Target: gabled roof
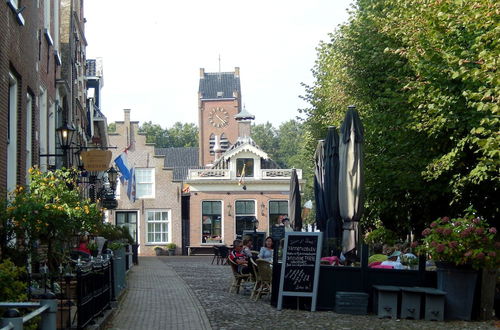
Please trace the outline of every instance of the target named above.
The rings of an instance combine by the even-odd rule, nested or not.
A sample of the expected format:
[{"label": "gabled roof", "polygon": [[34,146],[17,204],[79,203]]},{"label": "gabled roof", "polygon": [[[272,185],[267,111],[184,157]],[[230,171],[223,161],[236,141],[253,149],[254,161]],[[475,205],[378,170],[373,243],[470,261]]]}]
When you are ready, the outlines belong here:
[{"label": "gabled roof", "polygon": [[264,162],[263,163],[266,168],[278,168],[277,164],[270,158],[268,154],[261,149],[255,142],[252,138],[248,137],[239,137],[235,144],[234,144],[214,163],[213,167],[216,168],[224,167],[226,161],[242,152],[249,152],[254,154],[261,158]]},{"label": "gabled roof", "polygon": [[222,72],[218,73],[204,73],[203,78],[200,78],[199,89],[200,99],[216,99],[220,98],[225,99],[234,99],[233,91],[237,91],[237,95],[241,95],[240,79],[238,75],[237,77],[234,72]]},{"label": "gabled roof", "polygon": [[199,168],[199,151],[197,147],[184,147],[180,148],[155,148],[155,154],[160,156],[165,155],[164,166],[166,168],[173,169],[173,181],[182,181],[186,179],[188,174],[188,170],[191,169]]}]

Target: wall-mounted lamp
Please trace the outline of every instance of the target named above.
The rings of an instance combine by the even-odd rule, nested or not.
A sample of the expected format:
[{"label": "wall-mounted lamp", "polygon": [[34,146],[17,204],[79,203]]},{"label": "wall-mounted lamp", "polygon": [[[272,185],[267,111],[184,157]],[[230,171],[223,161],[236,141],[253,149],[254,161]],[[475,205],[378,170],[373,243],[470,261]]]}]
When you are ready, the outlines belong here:
[{"label": "wall-mounted lamp", "polygon": [[265,216],[265,205],[263,201],[260,205],[261,209],[261,216]]},{"label": "wall-mounted lamp", "polygon": [[110,185],[111,191],[112,189],[114,193],[116,189],[118,172],[112,165],[109,170],[107,172],[108,176],[108,180]]},{"label": "wall-mounted lamp", "polygon": [[56,131],[61,149],[69,149],[71,145],[74,133],[75,133],[76,129],[71,125],[69,125],[66,121],[62,126],[56,129]]},{"label": "wall-mounted lamp", "polygon": [[231,213],[232,207],[231,203],[228,203],[227,208],[227,214],[228,216],[232,216],[232,211]]}]

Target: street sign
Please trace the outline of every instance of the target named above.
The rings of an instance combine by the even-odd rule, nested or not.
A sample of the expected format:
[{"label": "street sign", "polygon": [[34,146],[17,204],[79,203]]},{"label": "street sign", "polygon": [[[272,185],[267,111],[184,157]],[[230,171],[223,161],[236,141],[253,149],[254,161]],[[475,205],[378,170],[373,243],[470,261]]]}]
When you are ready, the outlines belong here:
[{"label": "street sign", "polygon": [[105,171],[109,169],[112,156],[112,152],[109,150],[91,150],[89,151],[85,151],[81,152],[81,155],[84,167],[88,171]]}]

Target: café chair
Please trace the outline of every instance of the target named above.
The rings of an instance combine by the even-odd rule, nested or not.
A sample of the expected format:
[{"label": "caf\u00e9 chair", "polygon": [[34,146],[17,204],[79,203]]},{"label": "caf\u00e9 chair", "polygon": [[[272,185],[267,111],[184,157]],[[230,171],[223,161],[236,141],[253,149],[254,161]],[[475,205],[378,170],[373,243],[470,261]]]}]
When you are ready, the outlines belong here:
[{"label": "caf\u00e9 chair", "polygon": [[231,286],[229,290],[230,293],[234,292],[238,294],[240,290],[241,286],[242,283],[245,282],[250,281],[251,275],[252,274],[240,274],[238,271],[238,265],[228,257],[227,259],[227,263],[231,266],[231,268],[233,275],[233,280],[231,284]]},{"label": "caf\u00e9 chair", "polygon": [[257,291],[254,297],[255,301],[261,298],[262,295],[270,294],[272,286],[271,287],[272,281],[272,271],[271,264],[268,260],[258,259],[254,262],[256,263],[260,281],[260,285],[258,286]]}]

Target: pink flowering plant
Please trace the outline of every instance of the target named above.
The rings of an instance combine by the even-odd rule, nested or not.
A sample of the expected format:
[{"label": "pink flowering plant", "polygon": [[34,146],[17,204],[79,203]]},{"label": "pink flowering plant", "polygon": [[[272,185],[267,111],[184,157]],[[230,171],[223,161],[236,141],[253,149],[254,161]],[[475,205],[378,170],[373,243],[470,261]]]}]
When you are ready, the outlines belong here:
[{"label": "pink flowering plant", "polygon": [[488,225],[487,221],[479,217],[475,216],[473,210],[469,209],[467,213],[464,217],[451,219],[448,217],[443,217],[431,223],[429,227],[422,232],[423,238],[416,250],[420,253],[425,253],[429,254],[433,260],[440,262],[446,262],[457,265],[469,265],[476,269],[486,268],[489,269],[497,269],[500,265],[500,260],[499,256],[500,242],[498,242],[497,229]]}]

